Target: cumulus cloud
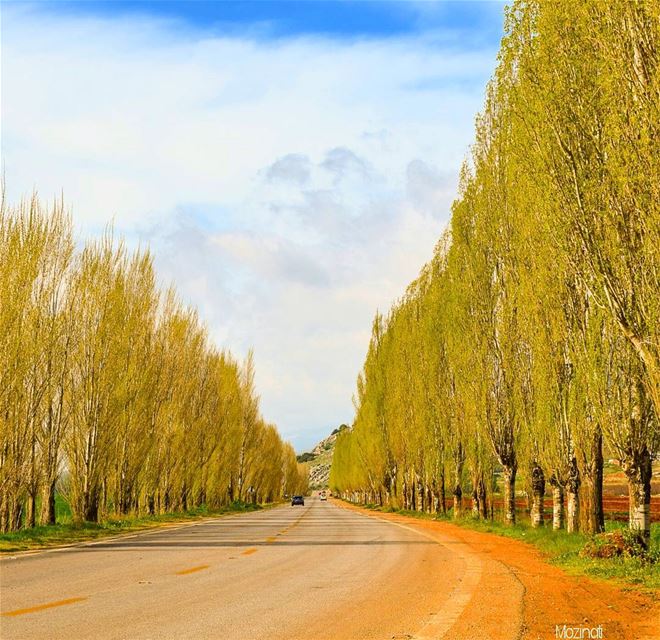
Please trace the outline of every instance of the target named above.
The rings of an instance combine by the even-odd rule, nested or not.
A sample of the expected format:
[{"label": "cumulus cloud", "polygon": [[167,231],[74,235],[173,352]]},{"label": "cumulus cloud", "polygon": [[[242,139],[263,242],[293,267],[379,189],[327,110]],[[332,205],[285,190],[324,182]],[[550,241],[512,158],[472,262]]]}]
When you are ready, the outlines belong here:
[{"label": "cumulus cloud", "polygon": [[274,282],[285,285],[297,283],[314,287],[326,287],[330,281],[329,275],[324,267],[310,250],[293,243],[282,237],[271,237],[240,232],[223,234],[212,237],[212,242],[219,247],[239,266],[253,273],[270,286]]},{"label": "cumulus cloud", "polygon": [[363,180],[369,180],[371,176],[371,170],[368,162],[349,149],[344,147],[340,147],[329,150],[320,166],[334,175],[336,181],[352,174]]},{"label": "cumulus cloud", "polygon": [[275,182],[279,181],[290,182],[300,185],[304,185],[310,179],[311,165],[308,157],[302,154],[289,154],[277,160],[267,168],[266,172],[267,180]]},{"label": "cumulus cloud", "polygon": [[209,34],[140,16],[111,18],[46,15],[29,5],[3,7],[2,152],[10,198],[37,188],[46,197],[64,190],[82,234],[97,234],[111,218],[131,242],[149,240],[162,281],[173,281],[186,302],[197,305],[215,340],[241,356],[254,345],[263,414],[300,448],[311,444],[333,426],[352,419],[351,395],[367,346],[371,319],[377,308],[386,309],[429,258],[449,215],[460,164],[472,136],[474,115],[481,105],[484,85],[494,66],[494,49],[438,45],[438,36],[339,41],[311,36],[270,40]]}]

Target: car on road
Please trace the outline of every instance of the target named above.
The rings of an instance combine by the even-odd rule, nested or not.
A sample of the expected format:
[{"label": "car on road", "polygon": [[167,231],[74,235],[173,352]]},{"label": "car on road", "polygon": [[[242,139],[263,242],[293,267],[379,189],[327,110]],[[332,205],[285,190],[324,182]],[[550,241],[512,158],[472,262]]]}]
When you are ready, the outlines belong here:
[{"label": "car on road", "polygon": [[294,506],[299,505],[304,506],[304,497],[301,495],[294,495],[292,498],[291,502],[291,506]]},{"label": "car on road", "polygon": [[319,495],[320,495],[320,500],[323,501],[327,501],[327,495],[325,491],[321,491]]}]

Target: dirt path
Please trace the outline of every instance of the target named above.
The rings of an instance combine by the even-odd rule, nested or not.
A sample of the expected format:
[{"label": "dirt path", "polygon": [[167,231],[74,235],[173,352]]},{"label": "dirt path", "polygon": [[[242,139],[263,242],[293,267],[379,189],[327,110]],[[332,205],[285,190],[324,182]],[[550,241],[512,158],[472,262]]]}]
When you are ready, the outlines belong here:
[{"label": "dirt path", "polygon": [[[452,610],[436,617],[446,619],[422,632],[420,638],[445,638],[449,640],[546,640],[556,637],[556,625],[591,629],[602,626],[602,639],[631,640],[660,640],[660,600],[635,591],[625,591],[606,582],[571,576],[544,561],[542,554],[530,545],[492,534],[477,532],[444,522],[420,520],[399,515],[378,513],[339,503],[343,506],[377,518],[381,518],[424,533],[463,556],[469,564],[463,591],[456,594],[460,600]],[[567,637],[580,638],[569,630]],[[450,597],[448,603],[457,599]]]}]

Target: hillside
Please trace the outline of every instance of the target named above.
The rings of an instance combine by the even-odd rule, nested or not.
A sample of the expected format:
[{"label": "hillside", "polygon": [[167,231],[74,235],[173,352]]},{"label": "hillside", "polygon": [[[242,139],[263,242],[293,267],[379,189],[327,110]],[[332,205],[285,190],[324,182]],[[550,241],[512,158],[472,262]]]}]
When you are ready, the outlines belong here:
[{"label": "hillside", "polygon": [[329,477],[335,446],[337,435],[348,426],[342,425],[336,429],[326,438],[322,440],[313,448],[311,452],[306,452],[297,456],[298,461],[303,462],[308,464],[309,468],[310,488],[315,489],[328,488]]}]

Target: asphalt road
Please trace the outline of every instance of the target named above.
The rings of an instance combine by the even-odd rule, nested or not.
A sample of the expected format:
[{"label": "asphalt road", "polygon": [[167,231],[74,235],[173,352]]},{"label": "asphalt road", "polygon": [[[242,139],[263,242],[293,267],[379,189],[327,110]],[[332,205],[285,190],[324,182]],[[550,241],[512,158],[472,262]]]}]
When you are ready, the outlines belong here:
[{"label": "asphalt road", "polygon": [[458,545],[444,544],[412,528],[366,516],[312,497],[304,507],[285,506],[259,512],[216,519],[59,550],[1,559],[0,565],[0,638],[7,639],[107,639],[208,638],[249,640],[256,639],[392,639],[441,637],[467,604],[479,580],[480,567],[471,565],[469,554],[463,554]]}]

